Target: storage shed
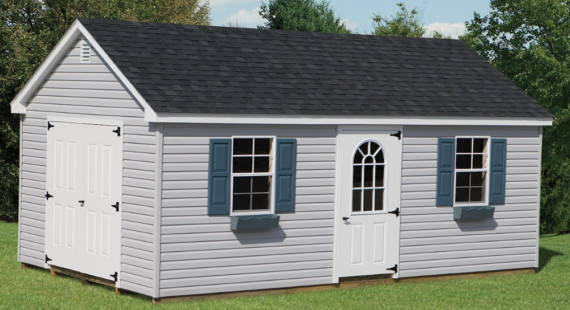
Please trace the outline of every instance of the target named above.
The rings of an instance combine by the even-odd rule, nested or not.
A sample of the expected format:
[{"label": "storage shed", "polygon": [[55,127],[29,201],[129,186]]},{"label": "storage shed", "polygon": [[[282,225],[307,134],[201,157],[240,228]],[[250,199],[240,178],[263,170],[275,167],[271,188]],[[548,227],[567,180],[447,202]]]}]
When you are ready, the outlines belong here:
[{"label": "storage shed", "polygon": [[542,126],[551,126],[552,116],[462,41],[419,38],[383,37],[82,19],[76,20],[12,103],[12,112],[21,114],[21,165],[18,261],[43,268],[62,268],[114,282],[117,287],[156,298],[334,284],[346,278],[386,274],[395,279],[451,274],[538,268],[540,175]]}]

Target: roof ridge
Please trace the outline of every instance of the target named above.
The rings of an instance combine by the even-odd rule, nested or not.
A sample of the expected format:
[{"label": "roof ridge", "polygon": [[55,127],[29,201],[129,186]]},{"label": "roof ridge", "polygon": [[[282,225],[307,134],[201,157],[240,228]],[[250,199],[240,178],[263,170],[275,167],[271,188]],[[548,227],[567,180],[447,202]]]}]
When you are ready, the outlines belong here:
[{"label": "roof ridge", "polygon": [[78,20],[82,23],[89,23],[93,22],[101,24],[111,24],[115,23],[120,24],[129,24],[135,26],[142,26],[162,28],[170,27],[174,28],[195,29],[202,29],[216,31],[225,30],[229,32],[248,32],[253,34],[259,31],[266,31],[285,35],[321,37],[332,37],[346,39],[354,39],[358,38],[365,39],[373,39],[393,41],[401,40],[402,41],[434,41],[450,43],[456,43],[460,42],[464,44],[464,42],[458,39],[445,39],[422,37],[419,38],[415,37],[389,36],[379,36],[371,34],[352,33],[348,34],[331,33],[310,31],[282,30],[250,28],[234,27],[222,26],[185,24],[148,22],[121,20],[79,17]]}]

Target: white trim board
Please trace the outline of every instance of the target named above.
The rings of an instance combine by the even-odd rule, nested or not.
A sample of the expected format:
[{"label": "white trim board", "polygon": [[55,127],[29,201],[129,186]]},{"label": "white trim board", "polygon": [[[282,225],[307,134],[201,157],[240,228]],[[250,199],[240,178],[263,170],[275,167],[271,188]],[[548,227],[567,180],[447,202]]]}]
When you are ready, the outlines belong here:
[{"label": "white trim board", "polygon": [[116,126],[123,127],[123,121],[119,119],[94,118],[89,118],[65,116],[59,116],[47,115],[47,121],[59,122],[74,123],[88,124],[95,125],[103,125]]},{"label": "white trim board", "polygon": [[244,115],[238,114],[234,115],[226,114],[191,114],[159,113],[154,120],[147,120],[152,122],[165,123],[229,124],[258,124],[281,125],[401,125],[445,125],[454,126],[458,125],[473,126],[552,126],[552,119],[548,118],[500,118],[478,117],[402,117],[380,116],[300,116],[274,115]]},{"label": "white trim board", "polygon": [[136,89],[113,62],[103,49],[80,22],[76,19],[70,27],[28,81],[12,101],[10,104],[12,113],[23,114],[27,112],[27,105],[37,90],[59,64],[59,60],[63,58],[79,39],[84,38],[111,69],[121,82],[138,102],[143,106],[146,121],[153,121],[156,117],[156,113],[139,93]]}]

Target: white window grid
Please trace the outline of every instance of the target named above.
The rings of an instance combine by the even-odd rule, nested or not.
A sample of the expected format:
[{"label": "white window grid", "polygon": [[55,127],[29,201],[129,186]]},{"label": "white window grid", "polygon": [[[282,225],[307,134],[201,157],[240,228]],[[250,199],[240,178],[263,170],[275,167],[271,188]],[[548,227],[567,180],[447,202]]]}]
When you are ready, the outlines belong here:
[{"label": "white window grid", "polygon": [[[489,170],[491,141],[490,136],[456,136],[455,147],[455,156],[454,161],[457,166],[457,155],[487,155],[484,158],[483,168],[479,168],[461,169],[454,167],[454,196],[453,198],[454,206],[461,206],[484,205],[488,205],[489,187]],[[485,174],[484,191],[485,189],[484,201],[476,202],[456,202],[457,184],[457,172],[484,172]],[[471,139],[471,153],[457,153],[458,139]],[[475,139],[486,139],[486,151],[482,153],[474,152],[474,143]],[[473,166],[473,157],[471,157],[471,161],[470,165]]]},{"label": "white window grid", "polygon": [[[356,147],[356,151],[352,158],[352,173],[354,173],[354,167],[356,166],[361,167],[361,187],[354,187],[354,182],[351,178],[352,186],[351,195],[354,195],[354,190],[360,190],[360,211],[354,211],[351,205],[351,214],[383,213],[387,213],[386,206],[386,199],[387,195],[386,190],[386,173],[387,175],[386,163],[387,157],[383,153],[384,163],[377,163],[375,157],[380,152],[384,152],[381,144],[375,141],[368,140],[362,142]],[[364,211],[364,190],[373,190],[372,199],[372,211]],[[365,169],[362,169],[365,166],[373,166],[372,187],[365,187],[364,181],[365,173]],[[380,189],[384,190],[383,197],[383,210],[374,210],[376,199],[376,189]],[[376,166],[384,166],[383,175],[383,182],[384,186],[376,186]],[[354,163],[354,158],[358,151],[363,156],[361,164]],[[379,148],[372,154],[370,154],[370,146],[369,142],[377,144]],[[368,144],[368,150],[367,155],[363,153],[360,148],[363,144]],[[368,156],[372,156],[373,163],[365,163],[365,161]]]},{"label": "white window grid", "polygon": [[[274,160],[275,156],[276,136],[234,136],[232,140],[231,173],[231,198],[230,196],[231,210],[230,215],[235,214],[233,213],[240,214],[246,213],[251,214],[272,214],[274,210],[273,203],[274,205],[274,180],[275,162]],[[237,177],[254,177],[257,176],[266,176],[270,177],[270,192],[256,192],[256,194],[270,194],[269,210],[252,210],[253,192],[253,179],[251,179],[251,189],[250,193],[237,193],[237,195],[250,195],[250,210],[240,210],[234,211],[233,205],[234,187],[234,179]],[[233,173],[233,157],[252,157],[252,173]],[[245,154],[233,155],[234,149],[233,147],[234,139],[252,139],[252,154]],[[271,139],[271,147],[269,155],[255,155],[255,139]],[[269,157],[270,163],[270,172],[254,172],[255,157]]]}]

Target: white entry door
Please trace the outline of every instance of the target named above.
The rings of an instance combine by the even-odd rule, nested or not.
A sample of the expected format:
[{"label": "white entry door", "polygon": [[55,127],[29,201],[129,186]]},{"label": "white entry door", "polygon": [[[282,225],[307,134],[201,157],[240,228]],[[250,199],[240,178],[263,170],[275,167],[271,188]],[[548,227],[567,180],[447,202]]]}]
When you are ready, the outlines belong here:
[{"label": "white entry door", "polygon": [[398,259],[399,217],[400,193],[401,141],[398,135],[391,135],[398,131],[375,131],[341,130],[339,139],[340,197],[340,207],[341,217],[337,225],[340,225],[338,240],[339,244],[337,249],[338,269],[338,277],[343,277],[386,274],[395,273]]},{"label": "white entry door", "polygon": [[46,242],[45,251],[49,264],[106,279],[115,280],[113,275],[119,271],[121,190],[122,179],[122,137],[116,126],[95,125],[60,122],[50,122],[47,138],[46,213]]}]

